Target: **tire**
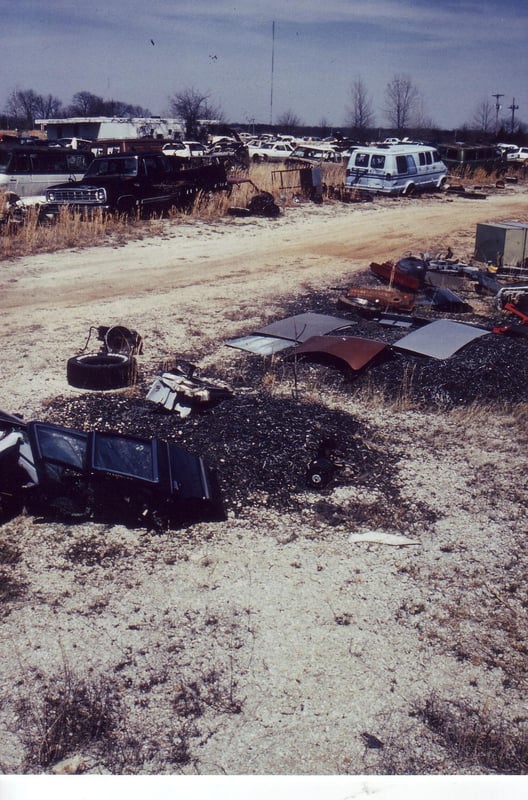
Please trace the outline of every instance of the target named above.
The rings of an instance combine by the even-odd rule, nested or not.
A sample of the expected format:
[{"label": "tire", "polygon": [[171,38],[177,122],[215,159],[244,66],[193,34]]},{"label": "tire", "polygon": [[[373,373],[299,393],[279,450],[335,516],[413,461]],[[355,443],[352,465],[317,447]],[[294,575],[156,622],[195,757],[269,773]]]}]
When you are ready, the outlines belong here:
[{"label": "tire", "polygon": [[405,196],[412,196],[416,193],[416,188],[415,184],[411,183],[406,187],[402,193]]},{"label": "tire", "polygon": [[306,475],[306,485],[314,489],[319,490],[326,488],[332,480],[335,474],[335,465],[326,458],[317,458],[309,466]]},{"label": "tire", "polygon": [[67,363],[67,379],[69,384],[77,388],[100,390],[116,389],[128,386],[134,382],[137,370],[135,358],[122,354],[87,354],[70,358]]}]

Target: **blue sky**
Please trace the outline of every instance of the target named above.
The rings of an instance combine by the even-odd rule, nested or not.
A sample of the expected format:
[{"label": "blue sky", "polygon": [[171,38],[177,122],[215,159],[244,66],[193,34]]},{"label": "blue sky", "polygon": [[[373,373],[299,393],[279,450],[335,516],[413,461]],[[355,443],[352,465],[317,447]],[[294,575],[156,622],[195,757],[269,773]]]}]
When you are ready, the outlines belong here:
[{"label": "blue sky", "polygon": [[[440,126],[454,129],[473,119],[477,108],[486,100],[495,105],[494,93],[504,94],[500,118],[512,119],[509,108],[515,97],[516,120],[528,122],[528,3],[524,0],[276,0],[90,0],[89,4],[71,0],[0,0],[1,19],[0,108],[14,89],[32,89],[43,94],[53,93],[67,105],[75,92],[85,90],[101,96],[147,107],[155,114],[167,114],[171,94],[192,87],[209,96],[212,103],[220,106],[229,120],[243,123],[275,121],[283,112],[292,111],[306,124],[317,124],[324,119],[335,127],[343,126],[350,103],[350,87],[360,77],[371,96],[376,125],[385,126],[384,93],[387,83],[396,75],[408,75],[423,96],[424,115]],[[275,21],[274,48],[271,40]]]}]

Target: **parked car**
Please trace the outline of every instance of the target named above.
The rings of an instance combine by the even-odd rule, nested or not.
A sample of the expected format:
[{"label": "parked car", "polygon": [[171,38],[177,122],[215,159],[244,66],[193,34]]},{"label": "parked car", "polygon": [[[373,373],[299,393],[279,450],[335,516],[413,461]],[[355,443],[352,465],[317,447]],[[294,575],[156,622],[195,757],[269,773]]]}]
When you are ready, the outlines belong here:
[{"label": "parked car", "polygon": [[56,215],[60,207],[67,206],[85,212],[97,210],[112,213],[137,213],[143,215],[165,211],[173,207],[182,208],[187,207],[201,190],[216,191],[229,189],[225,168],[220,164],[212,164],[195,167],[185,167],[180,160],[156,152],[102,156],[94,160],[82,180],[49,186],[46,192],[47,211],[49,216]]},{"label": "parked car", "polygon": [[501,165],[502,157],[500,152],[494,145],[484,145],[457,143],[451,144],[438,144],[437,148],[441,155],[442,159],[450,170],[455,169],[465,173],[469,173],[478,168],[482,168],[491,170]]},{"label": "parked car", "polygon": [[313,165],[324,163],[341,163],[343,159],[341,152],[334,148],[302,145],[298,145],[285,160],[285,166],[302,164]]},{"label": "parked car", "polygon": [[522,146],[513,151],[509,151],[507,155],[507,160],[528,160],[528,147]]},{"label": "parked car", "polygon": [[257,145],[253,144],[248,144],[248,151],[250,159],[255,162],[264,161],[283,161],[290,156],[294,148],[288,142],[262,142]]},{"label": "parked car", "polygon": [[421,145],[383,145],[371,147],[359,147],[351,155],[347,166],[345,183],[346,187],[388,194],[411,194],[418,189],[442,188],[446,180],[447,168],[437,150],[433,147]]},{"label": "parked car", "polygon": [[187,159],[199,157],[203,157],[206,152],[206,148],[202,143],[194,141],[179,141],[165,144],[162,148],[163,155]]},{"label": "parked car", "polygon": [[27,205],[32,204],[44,203],[46,188],[51,184],[59,181],[78,180],[85,174],[93,158],[91,153],[62,148],[51,148],[40,146],[14,146],[6,144],[0,146],[0,191],[11,192],[22,198]]}]

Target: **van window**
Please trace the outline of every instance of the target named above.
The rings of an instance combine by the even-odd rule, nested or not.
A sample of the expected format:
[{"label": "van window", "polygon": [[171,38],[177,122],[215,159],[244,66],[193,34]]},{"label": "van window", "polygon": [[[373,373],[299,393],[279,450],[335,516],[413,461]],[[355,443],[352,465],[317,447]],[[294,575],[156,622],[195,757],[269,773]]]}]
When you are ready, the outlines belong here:
[{"label": "van window", "polygon": [[11,159],[11,153],[6,150],[0,150],[0,172],[6,172],[8,166]]},{"label": "van window", "polygon": [[14,156],[10,166],[10,171],[17,173],[30,173],[30,156],[26,153],[16,153]]},{"label": "van window", "polygon": [[415,174],[417,170],[416,164],[412,155],[408,154],[406,155],[401,155],[396,157],[396,161],[397,173],[401,175],[406,174]]},{"label": "van window", "polygon": [[385,156],[383,155],[372,155],[371,162],[371,168],[374,169],[384,169],[385,161]]},{"label": "van window", "polygon": [[355,162],[355,166],[364,168],[368,167],[369,158],[369,154],[365,153],[357,153],[356,155]]},{"label": "van window", "polygon": [[438,162],[442,160],[440,153],[436,150],[434,150],[432,156],[434,162]]}]

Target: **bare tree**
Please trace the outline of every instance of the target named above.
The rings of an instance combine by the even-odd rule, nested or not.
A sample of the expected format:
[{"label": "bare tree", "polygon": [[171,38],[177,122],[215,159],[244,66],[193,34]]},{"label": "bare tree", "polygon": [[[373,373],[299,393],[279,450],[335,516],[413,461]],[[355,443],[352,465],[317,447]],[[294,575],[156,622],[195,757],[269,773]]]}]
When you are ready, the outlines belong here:
[{"label": "bare tree", "polygon": [[53,115],[58,114],[62,106],[61,101],[50,94],[46,96],[39,95],[33,90],[14,90],[9,97],[6,106],[6,110],[7,114],[14,118],[19,126],[29,129],[34,128],[34,122],[36,118],[49,118]]},{"label": "bare tree", "polygon": [[72,99],[72,102],[67,111],[68,116],[73,117],[77,116],[82,117],[104,116],[139,117],[150,116],[150,111],[140,106],[133,105],[122,101],[111,100],[105,100],[101,97],[93,94],[87,91],[82,91],[75,94]]},{"label": "bare tree", "polygon": [[353,83],[350,91],[351,103],[347,115],[347,123],[354,131],[357,136],[364,136],[366,130],[374,125],[374,114],[372,108],[372,103],[365,84],[362,78],[358,77]]},{"label": "bare tree", "polygon": [[223,121],[223,113],[220,108],[211,105],[209,101],[210,95],[201,93],[193,88],[189,88],[175,94],[169,101],[171,113],[182,120],[185,125],[186,136],[190,138],[195,138],[199,136],[200,132],[200,120],[211,119]]},{"label": "bare tree", "polygon": [[286,133],[293,134],[297,129],[303,125],[302,120],[291,110],[287,110],[280,115],[275,124],[282,129]]},{"label": "bare tree", "polygon": [[486,99],[482,100],[475,111],[472,122],[476,129],[484,133],[488,133],[492,131],[495,125],[494,114],[494,109],[491,103]]},{"label": "bare tree", "polygon": [[386,85],[385,96],[385,112],[388,120],[392,126],[401,134],[413,121],[413,116],[417,109],[419,102],[419,93],[417,87],[414,85],[409,76],[403,75],[397,75]]},{"label": "bare tree", "polygon": [[104,104],[103,98],[84,90],[73,95],[72,102],[68,109],[68,116],[74,116],[84,117],[99,116],[103,114]]}]

